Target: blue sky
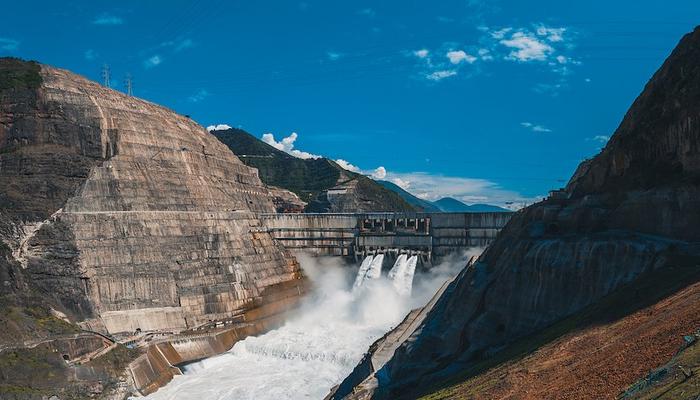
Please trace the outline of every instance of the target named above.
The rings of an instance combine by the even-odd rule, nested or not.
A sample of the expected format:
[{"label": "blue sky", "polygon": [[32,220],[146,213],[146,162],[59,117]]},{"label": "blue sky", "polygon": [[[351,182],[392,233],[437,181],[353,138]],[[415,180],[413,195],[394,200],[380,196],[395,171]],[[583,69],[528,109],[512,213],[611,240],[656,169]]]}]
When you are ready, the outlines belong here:
[{"label": "blue sky", "polygon": [[582,159],[595,155],[619,123],[628,107],[682,36],[700,22],[700,1],[489,1],[467,0],[427,1],[261,1],[191,0],[187,1],[124,1],[6,2],[0,21],[0,54],[38,60],[99,80],[102,64],[109,63],[114,89],[123,90],[126,73],[133,75],[135,95],[191,116],[205,126],[223,124],[241,127],[281,148],[302,156],[323,155],[370,174],[396,182],[428,200],[450,195],[470,203],[487,202],[499,204],[528,202],[564,184]]}]

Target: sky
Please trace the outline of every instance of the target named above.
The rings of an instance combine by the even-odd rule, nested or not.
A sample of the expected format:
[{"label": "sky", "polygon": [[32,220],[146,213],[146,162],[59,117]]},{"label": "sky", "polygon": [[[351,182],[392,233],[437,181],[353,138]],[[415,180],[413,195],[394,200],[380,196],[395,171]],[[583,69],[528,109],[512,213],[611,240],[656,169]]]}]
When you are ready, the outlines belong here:
[{"label": "sky", "polygon": [[6,1],[0,19],[0,56],[21,57],[68,69],[100,82],[104,64],[109,65],[111,87],[124,92],[127,73],[132,76],[134,95],[188,115],[204,126],[227,125],[244,129],[278,148],[300,157],[326,156],[353,170],[391,181],[430,201],[449,195],[466,202],[518,206],[538,200],[550,190],[564,186],[580,161],[596,155],[616,128],[630,105],[682,36],[700,22],[700,1],[514,1],[497,0],[277,1],[196,0],[128,1]]}]

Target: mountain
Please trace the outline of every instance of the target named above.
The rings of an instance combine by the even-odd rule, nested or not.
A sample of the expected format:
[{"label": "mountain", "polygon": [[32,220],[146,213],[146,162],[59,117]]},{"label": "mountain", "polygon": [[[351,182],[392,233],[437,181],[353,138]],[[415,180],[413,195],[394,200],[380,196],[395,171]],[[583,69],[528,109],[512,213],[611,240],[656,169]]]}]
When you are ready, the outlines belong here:
[{"label": "mountain", "polygon": [[564,190],[515,214],[490,247],[473,263],[467,266],[422,309],[412,313],[404,322],[373,345],[364,359],[336,390],[332,398],[402,399],[427,395],[431,398],[477,398],[562,399],[637,398],[673,399],[698,396],[697,366],[700,362],[698,344],[700,321],[700,176],[700,26],[682,40],[644,88],[601,153],[580,165]]},{"label": "mountain", "polygon": [[[138,389],[145,394],[168,382],[176,372],[170,365],[201,358],[226,350],[239,338],[264,331],[279,323],[305,292],[307,283],[295,258],[262,227],[257,213],[275,211],[270,191],[263,185],[254,169],[245,165],[222,143],[189,118],[152,103],[112,90],[65,70],[11,58],[0,58],[0,284],[0,398],[47,398],[55,393],[62,398],[127,397]],[[189,348],[172,346],[179,334],[196,331],[201,335]],[[142,346],[130,349],[114,341],[127,338]],[[146,332],[159,332],[157,348],[151,346]],[[218,329],[216,335],[207,336],[211,329]]]},{"label": "mountain", "polygon": [[426,212],[440,212],[441,210],[434,204],[426,200],[421,199],[415,196],[409,192],[405,190],[399,186],[391,182],[382,180],[378,180],[377,183],[394,192],[398,194],[406,201],[417,209]]},{"label": "mountain", "polygon": [[448,197],[432,202],[421,199],[395,184],[388,181],[378,180],[377,183],[398,194],[407,202],[419,210],[425,212],[511,212],[511,210],[496,206],[485,204],[478,204],[468,205],[456,199]]},{"label": "mountain", "polygon": [[388,211],[415,211],[414,207],[397,194],[385,188],[366,176],[345,170],[333,161],[325,158],[309,159],[301,159],[279,150],[265,143],[243,130],[233,128],[224,130],[211,131],[221,142],[225,144],[247,165],[257,169],[261,180],[268,185],[286,189],[294,193],[307,204],[306,212],[355,212]]},{"label": "mountain", "polygon": [[511,210],[496,206],[485,204],[478,204],[468,205],[456,199],[449,197],[445,197],[432,203],[444,212],[511,212]]}]

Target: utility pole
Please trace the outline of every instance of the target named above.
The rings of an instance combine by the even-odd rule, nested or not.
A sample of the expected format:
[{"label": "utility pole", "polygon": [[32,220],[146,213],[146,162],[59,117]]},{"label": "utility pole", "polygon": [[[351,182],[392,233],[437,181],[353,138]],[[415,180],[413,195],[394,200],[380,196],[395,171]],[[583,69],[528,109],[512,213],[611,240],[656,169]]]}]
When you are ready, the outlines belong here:
[{"label": "utility pole", "polygon": [[110,86],[110,70],[109,65],[105,63],[102,68],[102,74],[103,82],[104,86],[109,88]]},{"label": "utility pole", "polygon": [[128,96],[133,96],[133,79],[131,74],[127,72],[124,83],[127,93]]}]

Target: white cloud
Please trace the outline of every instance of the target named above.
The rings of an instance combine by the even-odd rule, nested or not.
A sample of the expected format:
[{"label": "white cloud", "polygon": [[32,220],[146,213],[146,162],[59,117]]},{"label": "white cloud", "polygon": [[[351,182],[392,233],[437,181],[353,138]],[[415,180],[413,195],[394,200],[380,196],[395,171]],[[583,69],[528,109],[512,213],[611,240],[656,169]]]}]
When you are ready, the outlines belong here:
[{"label": "white cloud", "polygon": [[161,43],[157,46],[151,49],[152,50],[164,48],[172,49],[172,51],[176,53],[189,48],[194,47],[195,43],[192,39],[188,38],[177,38],[179,39],[165,41]]},{"label": "white cloud", "polygon": [[376,12],[371,8],[366,8],[358,11],[358,14],[367,16],[368,17],[372,18],[376,16]]},{"label": "white cloud", "polygon": [[510,59],[522,62],[526,62],[534,60],[541,61],[546,60],[549,55],[554,52],[554,48],[548,44],[540,40],[528,31],[519,31],[512,34],[510,38],[500,40],[500,43],[505,46],[512,49],[507,58]]},{"label": "white cloud", "polygon": [[589,139],[590,140],[596,141],[600,143],[600,144],[604,144],[608,142],[610,138],[609,136],[601,135],[597,135]]},{"label": "white cloud", "polygon": [[458,64],[462,62],[466,62],[470,64],[475,62],[478,59],[462,50],[458,50],[456,51],[451,51],[447,52],[446,56],[452,64]]},{"label": "white cloud", "polygon": [[209,132],[214,131],[221,130],[225,130],[232,129],[232,127],[226,124],[220,124],[216,125],[211,125],[206,128]]},{"label": "white cloud", "polygon": [[568,87],[568,85],[565,80],[560,80],[555,83],[538,83],[533,87],[533,91],[540,94],[546,94],[550,95],[554,97],[558,96],[560,91]]},{"label": "white cloud", "polygon": [[334,61],[335,61],[342,57],[342,55],[341,53],[333,52],[327,52],[327,56],[329,60]]},{"label": "white cloud", "polygon": [[[410,182],[411,193],[426,200],[434,201],[444,197],[452,197],[469,204],[478,203],[485,203],[507,207],[511,203],[520,207],[524,203],[531,203],[541,198],[527,198],[516,192],[504,189],[497,183],[484,179],[455,177],[431,174],[423,172],[397,173],[387,172],[387,179],[405,189],[409,187],[408,183]],[[406,184],[405,188],[402,184]]]},{"label": "white cloud", "polygon": [[[572,56],[574,45],[572,38],[576,34],[565,27],[553,27],[540,24],[534,24],[529,26],[519,27],[505,27],[498,29],[493,29],[486,26],[478,26],[477,30],[481,32],[477,40],[471,43],[462,43],[451,41],[445,41],[438,47],[433,49],[425,48],[404,52],[405,55],[418,58],[422,61],[417,63],[417,76],[434,81],[439,81],[445,78],[456,75],[468,77],[481,72],[483,68],[470,69],[466,71],[461,70],[467,66],[474,63],[498,60],[503,61],[515,61],[519,63],[535,63],[546,66],[557,75],[566,76],[571,74],[573,66],[582,64]],[[446,58],[436,57],[443,54]]]},{"label": "white cloud", "polygon": [[361,172],[359,168],[359,167],[356,166],[342,159],[338,159],[334,161],[344,169],[348,171],[359,173]]},{"label": "white cloud", "polygon": [[433,81],[441,81],[441,80],[458,74],[455,70],[439,70],[441,71],[436,71],[426,75],[426,78]]},{"label": "white cloud", "polygon": [[124,20],[121,18],[107,13],[103,13],[92,21],[93,24],[98,25],[120,25],[124,23]]},{"label": "white cloud", "polygon": [[147,68],[152,68],[161,64],[163,60],[160,55],[155,55],[151,57],[144,61],[144,67]]},{"label": "white cloud", "polygon": [[481,58],[482,60],[487,61],[493,60],[493,56],[491,54],[490,50],[489,50],[485,48],[482,48],[478,50],[478,54]]},{"label": "white cloud", "polygon": [[292,132],[289,136],[284,138],[280,142],[276,141],[272,133],[267,133],[262,136],[262,141],[274,147],[279,150],[283,151],[295,157],[303,159],[314,159],[322,157],[317,155],[295,149],[294,148],[294,142],[297,140],[298,136],[296,132]]},{"label": "white cloud", "polygon": [[174,44],[174,49],[177,53],[178,52],[191,47],[195,44],[194,43],[191,39],[184,39]]},{"label": "white cloud", "polygon": [[188,101],[194,103],[200,102],[210,95],[208,91],[204,89],[200,89],[194,94],[188,97]]},{"label": "white cloud", "polygon": [[536,33],[540,36],[544,36],[548,41],[553,42],[560,42],[564,41],[563,35],[567,28],[554,28],[548,27],[541,25],[536,28]]},{"label": "white cloud", "polygon": [[373,179],[377,179],[382,180],[386,178],[387,173],[386,169],[382,166],[378,166],[370,175]]},{"label": "white cloud", "polygon": [[[504,38],[506,34],[513,30],[513,28],[507,27],[505,28],[491,32],[491,37],[495,39],[499,39],[499,40]],[[487,29],[489,28],[483,28],[482,26],[482,30]]]},{"label": "white cloud", "polygon": [[17,49],[20,43],[16,40],[8,38],[0,38],[0,49],[3,50],[9,51],[13,51]]},{"label": "white cloud", "polygon": [[410,181],[405,180],[397,177],[392,179],[391,182],[395,184],[401,188],[405,190],[408,190],[410,187]]},{"label": "white cloud", "polygon": [[534,132],[538,132],[543,133],[552,132],[552,130],[541,125],[534,124],[529,122],[521,122],[521,126],[522,126],[531,130]]},{"label": "white cloud", "polygon": [[413,52],[414,55],[419,58],[423,59],[429,56],[429,50],[425,49],[421,49]]}]

